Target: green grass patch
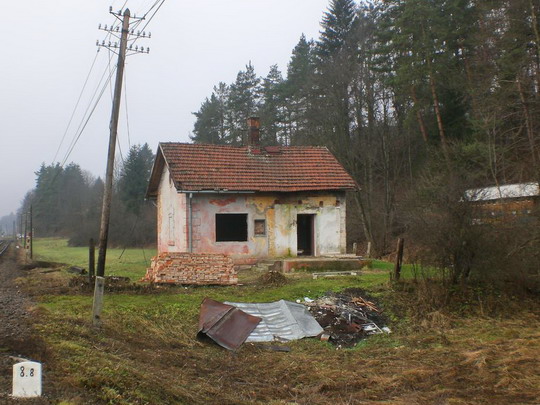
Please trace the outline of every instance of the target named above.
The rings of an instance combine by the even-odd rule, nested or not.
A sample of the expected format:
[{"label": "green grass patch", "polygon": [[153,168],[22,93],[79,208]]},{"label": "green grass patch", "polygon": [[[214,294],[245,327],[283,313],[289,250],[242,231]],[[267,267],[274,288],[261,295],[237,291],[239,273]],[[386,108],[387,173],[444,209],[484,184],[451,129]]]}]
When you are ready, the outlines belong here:
[{"label": "green grass patch", "polygon": [[[141,279],[145,274],[146,270],[150,265],[150,259],[156,255],[156,249],[151,249],[131,248],[125,249],[109,248],[107,251],[105,275],[111,275],[128,277],[135,281]],[[39,238],[34,241],[34,255],[36,260],[49,262],[62,263],[72,266],[76,266],[88,269],[88,260],[89,252],[87,247],[68,247],[67,239],[57,238]],[[98,253],[96,248],[96,262]]]},{"label": "green grass patch", "polygon": [[[98,330],[91,325],[92,297],[71,290],[67,293],[37,291],[38,306],[35,329],[46,342],[53,356],[45,363],[49,378],[45,393],[57,403],[74,404],[100,403],[121,404],[304,404],[351,403],[351,398],[367,398],[374,403],[438,403],[443,398],[456,399],[447,403],[483,403],[485,398],[495,398],[494,403],[533,403],[540,394],[540,377],[536,369],[540,339],[537,314],[503,319],[464,318],[441,314],[437,317],[428,317],[426,324],[404,316],[417,311],[418,302],[408,289],[397,290],[388,280],[392,264],[376,261],[374,268],[383,271],[366,271],[363,275],[313,279],[309,273],[302,272],[287,274],[287,284],[268,287],[257,282],[258,272],[252,271],[241,275],[251,281],[243,286],[213,287],[169,287],[141,292],[105,293],[103,324]],[[209,342],[196,340],[200,304],[206,296],[221,301],[266,302],[284,299],[293,301],[304,297],[317,298],[329,292],[352,288],[366,289],[384,305],[403,299],[404,315],[390,324],[393,334],[376,336],[360,342],[354,349],[343,349],[315,339],[283,343],[291,348],[290,353],[276,353],[248,343],[233,354]],[[61,239],[38,240],[39,259],[83,266],[85,249],[70,248]],[[142,275],[146,266],[143,259],[133,256],[133,267]],[[413,277],[412,266],[404,266],[403,277]],[[41,280],[52,275],[37,272],[31,276]]]}]

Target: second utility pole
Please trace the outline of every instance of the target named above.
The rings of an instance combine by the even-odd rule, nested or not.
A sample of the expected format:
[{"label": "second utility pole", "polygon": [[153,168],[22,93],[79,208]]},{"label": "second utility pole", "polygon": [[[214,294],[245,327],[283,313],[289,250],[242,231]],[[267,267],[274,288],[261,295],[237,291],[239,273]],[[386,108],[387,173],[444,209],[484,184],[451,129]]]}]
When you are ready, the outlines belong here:
[{"label": "second utility pole", "polygon": [[115,88],[110,126],[110,134],[105,186],[104,191],[100,229],[99,252],[96,275],[104,278],[107,245],[108,241],[109,221],[110,217],[113,181],[115,152],[117,135],[123,76],[127,47],[127,42],[129,31],[130,10],[126,9],[123,15],[123,20],[121,38],[117,67]]}]

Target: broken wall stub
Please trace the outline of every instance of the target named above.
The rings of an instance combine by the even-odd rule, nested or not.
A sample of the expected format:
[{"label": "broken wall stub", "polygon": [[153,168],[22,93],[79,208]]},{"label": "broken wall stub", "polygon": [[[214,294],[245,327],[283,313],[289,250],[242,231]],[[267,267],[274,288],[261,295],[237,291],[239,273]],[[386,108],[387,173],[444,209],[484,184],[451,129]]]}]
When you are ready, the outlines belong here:
[{"label": "broken wall stub", "polygon": [[152,259],[151,266],[142,280],[155,283],[172,284],[209,285],[234,285],[238,283],[238,278],[234,266],[233,260],[228,256],[221,254],[173,253],[162,253]]}]

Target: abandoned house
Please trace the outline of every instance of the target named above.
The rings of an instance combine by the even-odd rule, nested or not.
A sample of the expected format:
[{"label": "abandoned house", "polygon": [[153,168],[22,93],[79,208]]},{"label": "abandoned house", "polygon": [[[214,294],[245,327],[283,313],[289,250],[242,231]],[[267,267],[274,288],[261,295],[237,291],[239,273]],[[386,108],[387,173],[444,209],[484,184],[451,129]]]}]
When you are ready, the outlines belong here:
[{"label": "abandoned house", "polygon": [[537,208],[540,196],[540,188],[538,183],[533,182],[527,183],[508,184],[497,186],[472,189],[465,191],[466,199],[473,204],[477,208],[476,217],[474,221],[477,224],[487,223],[514,222],[527,222],[535,220],[534,213]]},{"label": "abandoned house", "polygon": [[261,147],[259,141],[259,120],[253,117],[249,122],[248,146],[172,143],[160,143],[147,191],[147,198],[157,200],[158,230],[158,258],[161,268],[170,265],[173,257],[180,257],[185,260],[201,257],[215,259],[226,257],[227,264],[252,264],[262,259],[284,257],[337,255],[346,252],[346,191],[358,189],[356,183],[326,147],[298,146],[279,146]]}]

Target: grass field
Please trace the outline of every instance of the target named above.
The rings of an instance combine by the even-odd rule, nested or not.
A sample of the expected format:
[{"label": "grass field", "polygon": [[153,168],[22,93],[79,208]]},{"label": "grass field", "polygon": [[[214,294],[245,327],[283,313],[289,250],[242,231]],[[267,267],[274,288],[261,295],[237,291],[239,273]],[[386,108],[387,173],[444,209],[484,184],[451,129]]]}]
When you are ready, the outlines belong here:
[{"label": "grass field", "polygon": [[[150,260],[156,253],[155,249],[118,249],[112,248],[107,250],[106,265],[106,274],[120,276],[129,277],[134,281],[143,277],[146,271],[146,268],[150,266]],[[44,238],[42,239],[36,239],[34,243],[34,254],[36,260],[58,263],[63,263],[72,266],[77,266],[88,269],[88,248],[84,247],[68,247],[67,243],[67,239],[53,238]],[[96,262],[98,253],[96,249]]]},{"label": "grass field", "polygon": [[[375,262],[373,269],[360,276],[313,280],[307,272],[288,275],[287,284],[277,287],[261,285],[253,274],[242,275],[250,283],[234,287],[171,287],[155,290],[106,294],[103,327],[96,330],[90,324],[91,296],[66,287],[66,273],[34,269],[21,284],[39,302],[34,312],[37,316],[37,331],[49,348],[43,356],[45,367],[45,391],[53,401],[65,404],[449,404],[535,404],[540,396],[540,379],[538,367],[540,341],[538,304],[527,302],[508,302],[511,317],[478,315],[478,311],[469,308],[466,316],[443,310],[421,313],[426,304],[415,293],[414,282],[405,282],[397,290],[388,283],[389,264]],[[331,290],[337,291],[349,287],[364,288],[379,299],[392,322],[393,334],[369,338],[352,349],[340,349],[315,339],[306,339],[286,344],[292,349],[289,353],[272,352],[258,345],[246,344],[235,354],[195,338],[200,304],[204,297],[222,300],[259,302],[320,296]],[[36,252],[40,260],[85,266],[85,249],[67,248],[64,241],[47,239],[36,242]],[[139,279],[147,265],[138,250],[127,250],[121,260],[117,259],[121,252],[113,250],[109,252],[110,272]],[[405,277],[411,277],[411,267],[404,269]]]}]

